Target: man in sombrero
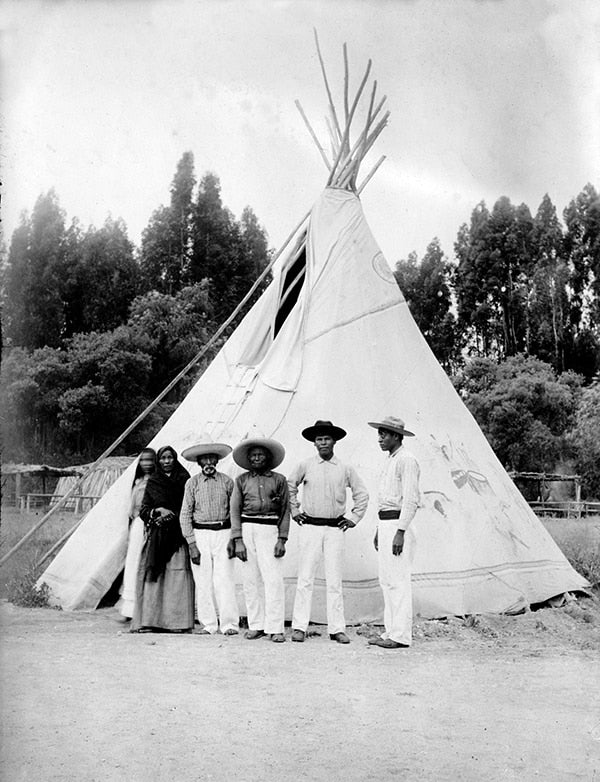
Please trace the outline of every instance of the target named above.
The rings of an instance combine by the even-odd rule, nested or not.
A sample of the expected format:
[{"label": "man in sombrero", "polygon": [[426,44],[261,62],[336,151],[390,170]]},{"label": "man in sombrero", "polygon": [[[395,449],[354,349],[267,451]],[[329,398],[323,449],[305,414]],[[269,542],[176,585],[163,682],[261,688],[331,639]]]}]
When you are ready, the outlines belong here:
[{"label": "man in sombrero", "polygon": [[[196,590],[197,617],[204,627],[199,631],[204,634],[214,634],[220,630],[225,635],[238,635],[239,615],[235,587],[234,562],[228,555],[231,525],[230,514],[230,500],[233,490],[233,479],[216,469],[219,460],[231,453],[232,447],[223,443],[216,443],[206,440],[181,452],[184,458],[199,465],[202,470],[187,481],[180,516],[182,532],[188,544]],[[218,617],[214,604],[216,599]]]},{"label": "man in sombrero", "polygon": [[[366,512],[369,496],[365,486],[353,467],[342,462],[334,453],[335,444],[347,435],[346,431],[327,420],[318,420],[314,425],[303,430],[302,436],[315,445],[317,455],[299,463],[288,477],[288,484],[292,516],[299,525],[299,551],[297,584],[292,621],[292,641],[304,642],[310,617],[314,580],[319,562],[323,557],[326,581],[328,632],[332,640],[344,644],[350,643],[346,632],[343,602],[342,576],[344,533],[358,523]],[[351,490],[353,507],[347,512],[347,489]],[[301,493],[301,504],[298,496],[299,486]]]},{"label": "man in sombrero", "polygon": [[419,504],[419,466],[417,460],[403,445],[403,437],[413,437],[413,433],[405,428],[404,420],[396,417],[388,416],[381,420],[367,423],[377,430],[379,446],[388,455],[380,477],[378,501],[378,526],[373,543],[378,553],[379,579],[384,599],[384,618],[385,632],[378,638],[371,639],[369,643],[388,649],[408,648],[412,641],[412,611],[411,552],[406,539],[406,531],[414,517]]},{"label": "man in sombrero", "polygon": [[243,574],[248,623],[247,639],[253,640],[269,634],[272,641],[278,643],[285,641],[284,630],[284,600],[285,596],[282,558],[285,554],[290,520],[288,490],[286,478],[273,470],[284,460],[285,448],[274,439],[254,438],[244,440],[236,446],[233,452],[234,462],[247,471],[236,477],[231,502],[231,537],[235,547],[235,556],[243,562]]}]

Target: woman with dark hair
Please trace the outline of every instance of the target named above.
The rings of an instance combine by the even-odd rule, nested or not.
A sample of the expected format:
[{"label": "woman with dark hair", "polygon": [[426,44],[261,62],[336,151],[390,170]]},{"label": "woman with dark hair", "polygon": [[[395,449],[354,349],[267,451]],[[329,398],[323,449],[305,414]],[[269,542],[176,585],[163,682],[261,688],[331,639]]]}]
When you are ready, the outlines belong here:
[{"label": "woman with dark hair", "polygon": [[149,478],[156,468],[156,452],[151,448],[144,448],[139,456],[132,487],[129,515],[129,536],[119,608],[121,616],[119,621],[126,622],[130,621],[133,616],[135,600],[137,574],[144,541],[144,523],[140,516],[140,510],[145,491]]},{"label": "woman with dark hair", "polygon": [[137,589],[132,631],[147,630],[192,631],[194,622],[194,587],[187,545],[182,535],[179,520],[185,485],[190,475],[178,461],[176,451],[169,445],[157,450],[157,470],[148,480],[139,514],[145,523],[146,535],[137,577]]}]

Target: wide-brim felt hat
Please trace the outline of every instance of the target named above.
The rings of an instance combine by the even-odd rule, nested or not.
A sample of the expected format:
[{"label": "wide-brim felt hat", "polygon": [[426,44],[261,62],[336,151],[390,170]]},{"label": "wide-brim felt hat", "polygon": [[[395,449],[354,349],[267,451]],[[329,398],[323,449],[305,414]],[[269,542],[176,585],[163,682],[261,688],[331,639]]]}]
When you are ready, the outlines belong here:
[{"label": "wide-brim felt hat", "polygon": [[285,449],[283,445],[274,439],[262,438],[252,438],[241,441],[233,450],[233,459],[237,465],[247,470],[253,469],[248,458],[248,451],[254,447],[262,447],[269,451],[271,455],[271,461],[269,465],[269,469],[273,469],[282,463],[285,456]]},{"label": "wide-brim felt hat", "polygon": [[368,425],[376,429],[382,428],[406,436],[415,436],[414,433],[406,429],[403,419],[391,416],[387,416],[380,421],[376,422],[368,422]]},{"label": "wide-brim felt hat", "polygon": [[182,457],[188,461],[192,462],[196,462],[198,457],[205,455],[212,454],[216,455],[220,460],[232,452],[232,447],[223,443],[203,442],[185,449],[182,453]]},{"label": "wide-brim felt hat", "polygon": [[318,435],[329,435],[336,441],[341,440],[348,433],[340,427],[333,425],[332,421],[324,420],[317,420],[313,426],[307,428],[302,431],[302,436],[313,443]]}]

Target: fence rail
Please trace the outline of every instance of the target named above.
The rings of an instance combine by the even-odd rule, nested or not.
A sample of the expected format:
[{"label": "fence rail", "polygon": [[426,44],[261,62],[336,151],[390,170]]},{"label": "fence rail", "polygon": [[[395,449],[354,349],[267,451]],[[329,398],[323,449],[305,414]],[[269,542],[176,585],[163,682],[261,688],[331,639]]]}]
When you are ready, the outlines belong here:
[{"label": "fence rail", "polygon": [[560,502],[552,501],[530,501],[529,504],[536,514],[540,516],[554,516],[570,518],[579,518],[594,515],[600,515],[600,502],[578,501],[564,501]]},{"label": "fence rail", "polygon": [[[19,508],[20,512],[29,512],[32,508],[43,507],[56,504],[60,498],[54,494],[34,493],[27,493],[19,497]],[[102,497],[95,495],[74,495],[71,499],[66,502],[63,509],[66,510],[72,510],[78,514],[84,507],[84,503],[87,503],[90,508]]]}]

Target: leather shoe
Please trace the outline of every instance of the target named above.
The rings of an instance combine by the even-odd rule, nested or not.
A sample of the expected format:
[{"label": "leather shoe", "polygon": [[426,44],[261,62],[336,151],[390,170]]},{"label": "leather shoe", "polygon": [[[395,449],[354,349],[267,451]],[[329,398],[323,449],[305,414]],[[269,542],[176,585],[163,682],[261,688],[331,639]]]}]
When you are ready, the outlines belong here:
[{"label": "leather shoe", "polygon": [[368,644],[371,645],[378,645],[379,641],[383,640],[381,636],[377,636],[368,639]]},{"label": "leather shoe", "polygon": [[341,644],[349,644],[350,640],[347,635],[343,632],[337,632],[339,633],[330,634],[330,639],[335,641]]},{"label": "leather shoe", "polygon": [[304,642],[305,640],[305,632],[301,630],[297,629],[293,629],[292,632],[291,640],[295,642]]},{"label": "leather shoe", "polygon": [[276,634],[271,634],[271,641],[277,643],[281,643],[285,642],[285,638],[284,634],[278,633]]},{"label": "leather shoe", "polygon": [[388,649],[405,648],[409,648],[409,645],[396,642],[391,639],[385,639],[381,638],[376,641],[375,645],[379,647]]},{"label": "leather shoe", "polygon": [[222,633],[226,636],[231,636],[238,635],[238,630],[234,628],[230,628],[226,630]]},{"label": "leather shoe", "polygon": [[265,634],[263,630],[248,630],[245,635],[245,638],[249,640],[254,640],[262,637],[266,635]]}]

